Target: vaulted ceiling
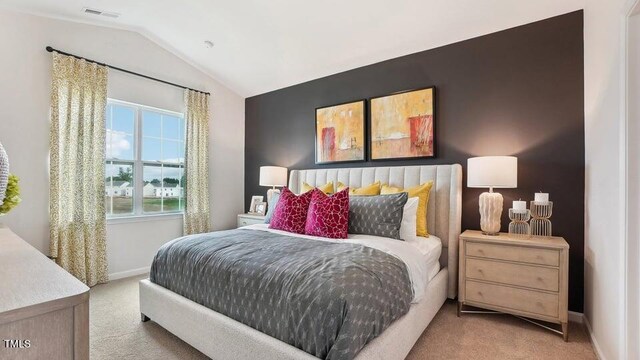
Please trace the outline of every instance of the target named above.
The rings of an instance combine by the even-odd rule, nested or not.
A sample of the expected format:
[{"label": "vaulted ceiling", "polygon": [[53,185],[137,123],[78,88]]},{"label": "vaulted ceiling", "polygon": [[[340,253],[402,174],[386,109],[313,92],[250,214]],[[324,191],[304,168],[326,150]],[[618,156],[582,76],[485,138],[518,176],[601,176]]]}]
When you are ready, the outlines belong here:
[{"label": "vaulted ceiling", "polygon": [[[388,59],[436,47],[584,8],[584,0],[324,0],[320,1],[300,0],[25,0],[2,0],[0,6],[35,14],[137,31],[195,65],[242,96],[248,97]],[[117,19],[82,12],[85,7],[121,14]],[[208,40],[215,45],[210,48],[203,43]]]}]

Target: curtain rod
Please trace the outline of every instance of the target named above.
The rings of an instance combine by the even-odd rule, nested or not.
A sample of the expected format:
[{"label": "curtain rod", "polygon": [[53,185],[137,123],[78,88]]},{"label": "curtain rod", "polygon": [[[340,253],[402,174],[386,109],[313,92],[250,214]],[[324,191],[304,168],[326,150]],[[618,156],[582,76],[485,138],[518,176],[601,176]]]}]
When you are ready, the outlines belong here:
[{"label": "curtain rod", "polygon": [[191,88],[185,86],[174,83],[156,78],[121,68],[107,64],[73,54],[69,53],[47,46],[45,51],[52,52],[56,52],[60,54],[74,57],[78,59],[84,60],[88,62],[94,63],[119,71],[144,78],[162,83],[173,86],[198,92],[208,95],[211,93]]}]

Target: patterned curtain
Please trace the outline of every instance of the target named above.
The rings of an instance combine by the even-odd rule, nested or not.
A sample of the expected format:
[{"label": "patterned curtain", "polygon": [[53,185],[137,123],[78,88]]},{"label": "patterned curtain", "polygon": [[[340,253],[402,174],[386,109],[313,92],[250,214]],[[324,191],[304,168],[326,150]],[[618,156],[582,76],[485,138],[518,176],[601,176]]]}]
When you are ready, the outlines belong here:
[{"label": "patterned curtain", "polygon": [[105,114],[108,70],[106,67],[60,54],[54,52],[50,117],[50,254],[58,264],[87,285],[91,286],[108,281],[106,253],[106,226],[104,196],[105,190]]},{"label": "patterned curtain", "polygon": [[208,164],[209,112],[208,105],[209,95],[191,90],[185,90],[184,96],[186,111],[186,158],[185,162],[186,184],[186,200],[184,216],[184,235],[211,232],[209,202],[209,175]]}]

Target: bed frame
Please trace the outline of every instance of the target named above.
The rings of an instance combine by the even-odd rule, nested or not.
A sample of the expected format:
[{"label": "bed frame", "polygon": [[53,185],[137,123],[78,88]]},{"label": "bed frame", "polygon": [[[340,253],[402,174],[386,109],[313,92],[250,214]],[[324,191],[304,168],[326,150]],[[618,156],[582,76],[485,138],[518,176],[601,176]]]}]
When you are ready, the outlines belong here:
[{"label": "bed frame", "polygon": [[[425,297],[418,303],[412,305],[408,313],[397,320],[379,336],[364,347],[355,359],[404,359],[427,326],[448,297],[452,299],[457,295],[458,241],[461,230],[461,199],[462,169],[459,164],[447,165],[382,167],[299,170],[291,170],[288,188],[297,193],[304,182],[314,186],[323,185],[331,181],[336,185],[338,181],[353,187],[360,187],[379,181],[393,186],[406,187],[415,186],[431,180],[434,182],[428,206],[427,220],[430,233],[442,239],[443,249],[440,259],[442,269],[428,284]],[[186,342],[213,359],[263,359],[312,360],[317,358],[303,351],[183,297],[145,279],[140,282],[140,307],[142,322],[151,319]]]}]

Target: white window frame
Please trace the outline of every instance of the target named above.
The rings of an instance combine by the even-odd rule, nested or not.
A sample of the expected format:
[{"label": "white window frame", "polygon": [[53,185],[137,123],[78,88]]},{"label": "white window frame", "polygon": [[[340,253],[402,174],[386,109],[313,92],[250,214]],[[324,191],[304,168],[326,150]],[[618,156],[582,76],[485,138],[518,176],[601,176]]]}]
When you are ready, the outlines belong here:
[{"label": "white window frame", "polygon": [[[121,220],[135,220],[139,218],[147,218],[171,216],[176,217],[181,217],[185,210],[152,212],[144,212],[143,206],[144,170],[144,166],[161,166],[165,165],[174,166],[182,166],[184,175],[185,163],[158,161],[150,161],[142,160],[142,146],[143,142],[142,125],[142,111],[151,111],[163,115],[167,115],[179,118],[183,120],[183,125],[185,125],[183,113],[158,108],[130,102],[109,98],[107,98],[107,106],[110,104],[131,108],[134,112],[134,149],[133,153],[134,160],[126,160],[105,158],[105,169],[108,163],[132,165],[133,171],[133,213],[125,214],[107,214],[106,217],[111,222]],[[185,136],[182,144],[186,143],[186,125],[182,132]],[[162,145],[162,132],[163,130],[161,125],[161,138],[150,137],[156,139],[160,139]],[[181,184],[183,193],[185,192],[184,184]],[[164,195],[160,197],[164,200]]]}]

